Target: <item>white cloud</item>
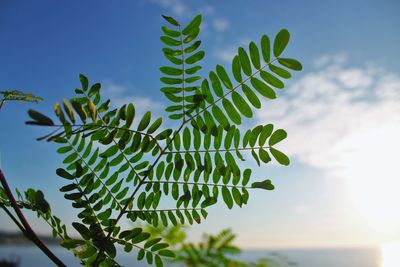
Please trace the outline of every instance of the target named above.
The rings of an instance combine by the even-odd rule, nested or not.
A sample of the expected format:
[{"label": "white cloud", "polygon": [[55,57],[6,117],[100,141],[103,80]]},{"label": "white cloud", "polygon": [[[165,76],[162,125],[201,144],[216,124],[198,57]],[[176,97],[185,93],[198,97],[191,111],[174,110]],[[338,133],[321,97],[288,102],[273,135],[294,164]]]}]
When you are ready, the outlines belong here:
[{"label": "white cloud", "polygon": [[228,29],[229,27],[229,21],[227,19],[220,17],[213,19],[213,28],[218,32],[222,32]]},{"label": "white cloud", "polygon": [[348,57],[347,53],[343,52],[335,54],[326,54],[318,57],[313,60],[313,63],[314,67],[319,68],[326,66],[328,64],[341,64],[345,63],[348,59]]},{"label": "white cloud", "polygon": [[236,48],[232,46],[227,46],[229,47],[224,47],[224,49],[219,48],[214,51],[214,56],[218,59],[228,63],[232,62],[233,57],[235,56],[237,52]]},{"label": "white cloud", "polygon": [[242,38],[237,44],[231,45],[219,45],[214,49],[213,53],[214,57],[225,62],[230,63],[232,62],[233,57],[237,54],[237,50],[239,46],[247,47],[250,42],[250,39],[244,38]]},{"label": "white cloud", "polygon": [[400,166],[399,162],[400,140],[400,74],[390,73],[371,65],[364,67],[347,67],[343,56],[337,55],[332,55],[316,61],[320,67],[316,70],[308,73],[286,89],[286,94],[274,101],[266,101],[262,109],[257,112],[259,123],[267,123],[272,122],[277,127],[287,129],[289,138],[282,144],[282,150],[291,155],[293,159],[299,160],[308,165],[322,170],[326,177],[346,178],[352,203],[371,224],[381,230],[393,231],[400,222],[400,214],[394,211],[400,197],[397,191],[400,186]]},{"label": "white cloud", "polygon": [[387,74],[375,67],[351,68],[345,67],[342,61],[338,63],[331,58],[326,66],[317,71],[306,74],[287,89],[287,94],[275,101],[264,103],[264,108],[257,113],[260,122],[273,122],[278,126],[287,129],[290,137],[287,142],[287,151],[304,162],[315,167],[326,169],[337,169],[338,165],[347,164],[343,161],[345,154],[352,150],[347,140],[355,135],[363,136],[369,132],[381,129],[390,125],[400,127],[400,104],[400,75]]},{"label": "white cloud", "polygon": [[210,5],[205,5],[207,6],[200,7],[199,12],[200,13],[206,15],[214,15],[215,13],[215,9],[214,7]]},{"label": "white cloud", "polygon": [[159,5],[163,8],[168,9],[172,12],[173,15],[179,16],[188,15],[191,13],[187,5],[181,0],[151,0],[151,2]]}]

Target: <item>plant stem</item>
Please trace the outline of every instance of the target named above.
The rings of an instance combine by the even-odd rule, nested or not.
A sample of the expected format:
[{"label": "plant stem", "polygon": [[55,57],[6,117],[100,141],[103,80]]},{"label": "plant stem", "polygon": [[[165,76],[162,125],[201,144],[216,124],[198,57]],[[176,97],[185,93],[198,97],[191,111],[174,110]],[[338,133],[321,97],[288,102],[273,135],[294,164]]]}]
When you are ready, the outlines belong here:
[{"label": "plant stem", "polygon": [[0,111],[6,99],[4,97],[2,100],[1,98],[0,105]]},{"label": "plant stem", "polygon": [[49,249],[39,238],[33,230],[20,209],[11,191],[9,186],[3,173],[0,168],[0,180],[3,187],[7,195],[14,210],[22,225],[25,229],[25,232],[23,232],[27,238],[33,242],[39,249],[41,249],[44,254],[58,266],[66,266],[59,258],[52,253]]},{"label": "plant stem", "polygon": [[17,219],[8,209],[4,204],[0,203],[0,206],[4,211],[12,220],[18,227],[25,236],[26,231]]}]

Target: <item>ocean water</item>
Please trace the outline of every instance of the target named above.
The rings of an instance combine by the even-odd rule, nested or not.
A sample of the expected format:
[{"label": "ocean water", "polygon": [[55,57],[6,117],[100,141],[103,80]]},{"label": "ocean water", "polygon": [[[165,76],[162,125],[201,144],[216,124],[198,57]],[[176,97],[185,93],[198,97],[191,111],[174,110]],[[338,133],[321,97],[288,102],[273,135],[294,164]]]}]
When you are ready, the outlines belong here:
[{"label": "ocean water", "polygon": [[[242,252],[239,258],[246,261],[255,261],[259,258],[271,257],[292,264],[285,266],[308,267],[391,267],[400,266],[400,257],[396,265],[387,264],[386,266],[380,249],[367,248],[361,249],[294,249],[264,250],[246,250]],[[41,267],[54,266],[35,246],[0,246],[0,259],[6,258],[19,257],[20,261],[20,267]],[[70,252],[60,247],[51,247],[52,251],[59,257],[69,266],[79,266],[79,263],[74,258]],[[137,262],[134,255],[129,255],[123,254],[118,261],[124,266],[133,266],[144,267],[149,265]]]}]

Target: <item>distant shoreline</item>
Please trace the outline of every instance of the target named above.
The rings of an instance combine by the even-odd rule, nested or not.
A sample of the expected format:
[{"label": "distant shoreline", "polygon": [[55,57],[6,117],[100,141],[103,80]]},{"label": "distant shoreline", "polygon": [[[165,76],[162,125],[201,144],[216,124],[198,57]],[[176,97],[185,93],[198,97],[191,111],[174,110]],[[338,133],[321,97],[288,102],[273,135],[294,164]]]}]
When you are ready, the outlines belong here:
[{"label": "distant shoreline", "polygon": [[[25,237],[22,233],[14,232],[10,232],[0,231],[0,246],[4,246],[19,245],[23,246],[24,245],[33,245],[33,243]],[[49,245],[59,245],[60,241],[59,239],[48,235],[39,235],[39,238],[45,243]]]}]

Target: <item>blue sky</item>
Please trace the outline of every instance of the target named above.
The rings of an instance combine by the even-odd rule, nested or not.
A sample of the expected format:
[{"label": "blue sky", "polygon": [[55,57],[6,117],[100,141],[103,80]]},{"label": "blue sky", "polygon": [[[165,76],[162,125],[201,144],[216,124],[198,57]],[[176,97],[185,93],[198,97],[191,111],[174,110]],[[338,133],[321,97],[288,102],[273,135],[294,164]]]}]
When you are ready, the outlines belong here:
[{"label": "blue sky", "polygon": [[[246,46],[250,40],[258,41],[263,33],[273,37],[282,27],[291,31],[291,41],[286,54],[303,62],[304,72],[296,73],[276,102],[266,102],[263,109],[257,112],[255,123],[274,122],[277,126],[287,129],[289,137],[283,149],[291,154],[292,164],[289,168],[274,166],[256,172],[274,180],[277,188],[274,192],[257,192],[251,196],[249,206],[228,212],[222,205],[210,210],[209,220],[191,229],[191,238],[196,239],[204,232],[214,232],[230,226],[239,235],[238,244],[247,247],[318,247],[376,245],[382,243],[400,241],[400,217],[393,204],[399,200],[393,188],[399,185],[397,181],[399,170],[395,161],[400,144],[396,137],[400,130],[399,114],[400,88],[400,56],[397,47],[400,42],[398,9],[400,5],[399,1],[235,1],[193,1],[171,0],[109,1],[0,1],[0,89],[20,89],[43,97],[44,101],[39,104],[8,103],[0,113],[0,135],[1,165],[11,185],[20,188],[35,187],[43,190],[53,205],[54,213],[68,220],[73,214],[57,189],[63,183],[55,174],[55,169],[60,166],[61,158],[55,154],[55,145],[34,141],[44,130],[24,125],[27,108],[34,108],[49,114],[54,102],[73,96],[73,89],[79,86],[78,73],[84,73],[92,82],[101,82],[106,94],[117,103],[136,102],[139,109],[153,111],[161,116],[167,103],[160,92],[159,67],[166,63],[161,53],[160,28],[164,23],[160,14],[170,15],[186,23],[197,13],[203,13],[203,29],[201,37],[206,55],[203,66],[204,73],[219,63],[228,67],[238,45]],[[13,229],[7,218],[1,214],[0,223],[2,229]],[[46,233],[46,226],[37,223],[38,230]]]}]

